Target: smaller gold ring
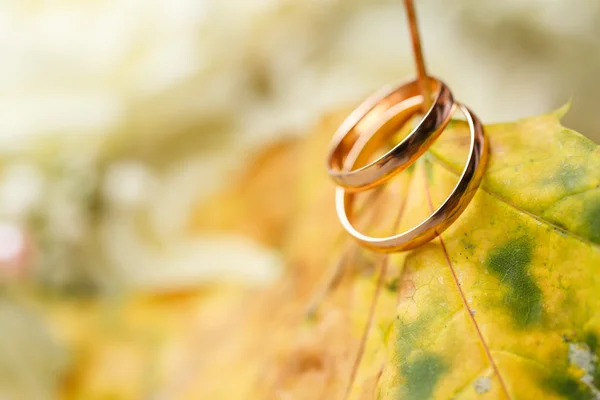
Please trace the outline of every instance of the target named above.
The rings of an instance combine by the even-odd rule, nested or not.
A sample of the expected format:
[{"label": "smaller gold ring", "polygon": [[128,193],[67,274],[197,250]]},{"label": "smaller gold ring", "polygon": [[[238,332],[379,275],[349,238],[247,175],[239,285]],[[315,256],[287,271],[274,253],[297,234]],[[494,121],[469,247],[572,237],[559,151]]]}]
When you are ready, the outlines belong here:
[{"label": "smaller gold ring", "polygon": [[[483,175],[487,158],[487,147],[482,126],[478,118],[465,106],[461,104],[457,104],[464,115],[469,126],[471,139],[469,154],[466,165],[460,177],[457,185],[447,199],[424,221],[408,231],[388,237],[379,238],[366,236],[355,229],[348,216],[347,211],[352,209],[353,195],[340,187],[336,188],[336,207],[338,216],[345,230],[363,246],[376,251],[387,253],[412,249],[428,242],[439,235],[453,223],[461,214],[474,196]],[[345,170],[353,168],[360,158],[364,156],[361,151],[367,147],[368,139],[355,142],[355,147],[363,147],[352,150],[352,156],[347,156],[344,165]]]},{"label": "smaller gold ring", "polygon": [[424,153],[439,136],[450,119],[454,108],[454,101],[451,91],[443,82],[435,78],[429,77],[429,83],[435,95],[429,110],[412,132],[391,150],[381,157],[367,165],[359,166],[355,163],[352,169],[343,169],[344,161],[364,133],[378,132],[386,135],[396,132],[406,121],[406,101],[418,101],[421,105],[424,100],[420,92],[419,81],[414,81],[382,89],[371,96],[351,113],[338,129],[334,135],[327,161],[328,173],[338,185],[350,191],[366,190],[378,186],[405,169]]}]

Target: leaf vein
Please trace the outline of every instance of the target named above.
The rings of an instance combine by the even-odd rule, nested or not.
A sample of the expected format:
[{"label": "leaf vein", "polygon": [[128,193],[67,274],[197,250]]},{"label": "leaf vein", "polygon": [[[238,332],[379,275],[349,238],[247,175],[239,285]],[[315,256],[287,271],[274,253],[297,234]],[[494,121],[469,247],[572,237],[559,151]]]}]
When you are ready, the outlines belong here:
[{"label": "leaf vein", "polygon": [[[494,360],[480,328],[470,310],[467,299],[459,281],[444,243],[443,239],[440,235],[438,238],[445,257],[452,274],[454,282],[462,300],[465,309],[476,331],[482,345],[493,370],[498,378],[498,379],[507,398],[510,399],[511,397],[505,384],[502,376]],[[424,177],[426,193],[429,206],[431,212],[434,211],[431,199],[427,177],[426,174]]]}]

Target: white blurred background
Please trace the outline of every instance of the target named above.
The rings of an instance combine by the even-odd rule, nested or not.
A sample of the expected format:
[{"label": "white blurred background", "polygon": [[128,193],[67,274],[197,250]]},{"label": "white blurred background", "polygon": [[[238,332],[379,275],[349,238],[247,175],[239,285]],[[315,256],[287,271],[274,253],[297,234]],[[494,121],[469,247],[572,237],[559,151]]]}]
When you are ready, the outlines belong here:
[{"label": "white blurred background", "polygon": [[[64,1],[6,0],[0,8],[0,49],[3,55],[0,72],[2,139],[11,145],[28,136],[53,133],[110,134],[131,123],[147,136],[158,130],[168,134],[192,121],[206,121],[199,134],[209,137],[229,131],[248,136],[272,135],[284,128],[302,128],[332,106],[352,102],[386,81],[412,76],[413,70],[401,0],[337,0],[315,1],[273,0],[110,0]],[[593,112],[598,105],[598,80],[595,75],[600,62],[600,4],[593,0],[514,0],[499,2],[467,0],[454,1],[422,0],[416,3],[430,71],[446,80],[461,99],[470,104],[488,122],[511,119],[556,108],[573,96],[575,101],[569,125],[590,135],[599,127]]]},{"label": "white blurred background", "polygon": [[[226,157],[277,135],[302,132],[329,109],[351,104],[384,83],[415,75],[401,0],[213,0],[97,0],[77,1],[5,0],[0,7],[0,122],[0,139],[4,150],[22,146],[24,141],[44,135],[116,136],[121,143],[129,136],[137,153],[152,154],[165,143],[194,143],[193,150],[204,150],[212,155],[227,145]],[[471,106],[486,123],[509,120],[558,108],[573,97],[573,106],[565,124],[595,139],[600,139],[600,124],[595,111],[600,105],[600,81],[596,75],[600,68],[600,3],[594,0],[559,0],[459,1],[420,0],[416,4],[430,72],[445,80],[460,99]]]}]

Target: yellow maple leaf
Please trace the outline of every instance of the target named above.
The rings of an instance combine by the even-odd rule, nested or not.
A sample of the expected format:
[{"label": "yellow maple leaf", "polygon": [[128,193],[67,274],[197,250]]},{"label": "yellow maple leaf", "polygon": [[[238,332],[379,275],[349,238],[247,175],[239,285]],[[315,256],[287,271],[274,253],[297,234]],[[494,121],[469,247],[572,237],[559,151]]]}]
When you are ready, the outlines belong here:
[{"label": "yellow maple leaf", "polygon": [[[600,373],[597,369],[598,339],[600,332],[600,279],[595,271],[600,265],[600,150],[594,143],[560,125],[561,112],[485,127],[490,144],[490,157],[483,183],[465,212],[440,238],[410,252],[382,256],[359,248],[341,229],[334,210],[334,187],[326,175],[323,159],[330,137],[344,114],[333,115],[304,140],[288,141],[266,150],[239,181],[198,208],[193,229],[238,231],[279,250],[287,264],[283,278],[268,288],[216,289],[163,304],[159,315],[150,311],[157,305],[133,304],[126,313],[140,331],[144,320],[156,327],[168,324],[156,346],[178,347],[176,361],[162,368],[154,391],[171,398],[194,399],[280,398],[285,399],[410,399],[595,398],[600,392]],[[469,137],[464,123],[454,120],[428,154],[382,189],[363,194],[356,204],[359,224],[380,235],[408,229],[429,215],[454,187],[465,159]],[[90,365],[77,382],[77,394],[98,393],[98,382],[104,382],[102,367]],[[118,350],[106,337],[88,345],[97,347],[91,354],[107,354],[101,349]],[[173,318],[167,310],[174,308],[183,318]]]}]

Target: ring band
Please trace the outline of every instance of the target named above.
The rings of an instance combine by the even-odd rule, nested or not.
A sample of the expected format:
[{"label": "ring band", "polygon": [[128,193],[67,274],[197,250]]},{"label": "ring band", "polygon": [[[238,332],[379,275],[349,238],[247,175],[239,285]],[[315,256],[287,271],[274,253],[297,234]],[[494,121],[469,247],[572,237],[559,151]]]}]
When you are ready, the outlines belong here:
[{"label": "ring band", "polygon": [[[424,221],[408,231],[388,237],[378,238],[366,236],[355,229],[348,216],[347,211],[352,209],[353,195],[341,187],[336,187],[336,207],[339,218],[345,230],[365,247],[380,252],[392,252],[412,249],[428,242],[439,235],[446,229],[459,217],[475,194],[483,175],[487,158],[487,147],[482,126],[478,118],[465,106],[461,104],[457,104],[464,115],[469,126],[471,141],[467,163],[460,177],[457,185],[447,199]],[[355,167],[367,146],[368,140],[355,141],[355,148],[345,159],[343,167],[348,170]]]},{"label": "ring band", "polygon": [[[352,169],[343,168],[346,160],[364,132],[388,135],[396,132],[406,122],[407,108],[413,108],[406,101],[422,104],[423,99],[418,81],[413,81],[390,88],[386,87],[371,96],[351,113],[334,134],[327,164],[329,174],[338,185],[350,191],[366,190],[378,186],[405,169],[424,153],[439,136],[451,118],[455,103],[450,90],[443,82],[435,78],[428,77],[431,88],[435,95],[430,109],[415,129],[389,152],[367,165],[362,166],[357,162],[352,163]],[[384,121],[377,125],[376,121]]]}]

